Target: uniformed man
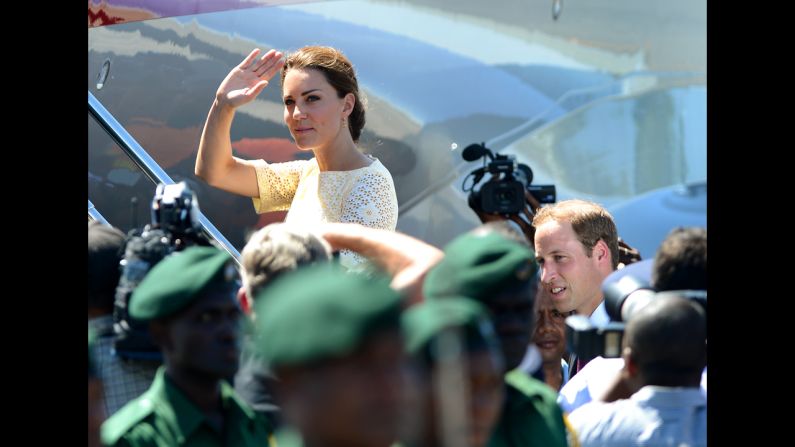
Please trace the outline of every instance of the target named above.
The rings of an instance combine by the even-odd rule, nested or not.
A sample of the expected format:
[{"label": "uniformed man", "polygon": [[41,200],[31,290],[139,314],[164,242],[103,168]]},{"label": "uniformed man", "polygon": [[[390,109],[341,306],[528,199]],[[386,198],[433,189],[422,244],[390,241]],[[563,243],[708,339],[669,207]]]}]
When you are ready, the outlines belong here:
[{"label": "uniformed man", "polygon": [[213,247],[191,247],[168,257],[152,268],[131,297],[129,313],[132,318],[149,322],[149,330],[164,355],[164,365],[159,369],[152,385],[143,395],[127,404],[102,425],[102,441],[112,446],[217,445],[269,445],[270,429],[266,420],[254,413],[234,392],[225,379],[233,376],[238,366],[241,311],[237,302],[238,276],[228,255]]},{"label": "uniformed man", "polygon": [[282,406],[284,428],[278,431],[277,440],[279,447],[305,446],[344,447],[387,447],[398,439],[399,414],[405,380],[405,354],[400,328],[401,296],[389,287],[389,279],[376,276],[371,277],[345,273],[337,263],[300,268],[279,278],[257,295],[256,302],[258,345],[263,356],[279,379],[274,388],[275,397]]},{"label": "uniformed man", "polygon": [[485,447],[499,417],[504,395],[503,379],[504,365],[499,343],[487,310],[478,302],[462,297],[450,297],[443,300],[433,300],[414,305],[405,312],[402,319],[407,349],[414,363],[416,396],[408,401],[414,404],[410,412],[414,417],[400,441],[406,447],[432,447],[446,445]]},{"label": "uniformed man", "polygon": [[488,444],[492,447],[513,446],[567,446],[567,437],[562,412],[556,401],[556,395],[548,386],[517,369],[523,358],[533,333],[534,305],[537,288],[537,264],[532,250],[493,232],[484,234],[465,234],[452,241],[446,248],[444,259],[427,274],[423,291],[428,301],[461,295],[479,301],[490,310],[506,363],[505,398],[501,416]]}]

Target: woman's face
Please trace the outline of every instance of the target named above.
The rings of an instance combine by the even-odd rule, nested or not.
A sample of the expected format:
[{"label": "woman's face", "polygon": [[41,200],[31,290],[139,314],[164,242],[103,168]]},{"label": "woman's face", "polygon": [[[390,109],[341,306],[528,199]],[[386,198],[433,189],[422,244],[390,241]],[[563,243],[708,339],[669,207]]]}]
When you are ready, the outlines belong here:
[{"label": "woman's face", "polygon": [[343,123],[343,119],[347,117],[352,109],[354,99],[353,94],[348,94],[343,98],[339,98],[337,92],[328,82],[325,77],[320,71],[313,69],[292,69],[287,72],[283,84],[284,119],[298,147],[303,150],[307,150],[330,146],[335,142],[348,135],[347,124]]}]

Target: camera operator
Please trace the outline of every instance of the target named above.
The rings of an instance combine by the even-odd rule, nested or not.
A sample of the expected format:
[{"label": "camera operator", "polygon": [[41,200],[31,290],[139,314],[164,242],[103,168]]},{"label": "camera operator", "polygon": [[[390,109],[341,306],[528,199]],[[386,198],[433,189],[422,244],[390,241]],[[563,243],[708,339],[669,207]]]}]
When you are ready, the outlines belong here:
[{"label": "camera operator", "polygon": [[656,297],[633,316],[627,324],[623,347],[624,368],[620,371],[624,380],[639,390],[628,399],[610,403],[590,402],[571,413],[569,419],[578,434],[582,447],[608,445],[672,445],[706,446],[706,399],[699,389],[700,374],[706,363],[706,313],[702,307],[690,300],[677,296]]},{"label": "camera operator", "polygon": [[127,310],[130,297],[151,267],[169,254],[191,245],[210,245],[199,231],[198,216],[198,204],[192,191],[183,183],[170,185],[158,184],[151,206],[152,221],[142,229],[133,229],[127,237],[117,229],[95,223],[89,223],[89,324],[98,333],[97,352],[98,369],[105,385],[105,412],[110,416],[132,399],[144,392],[151,384],[162,358],[142,324],[129,318]]},{"label": "camera operator", "polygon": [[[537,187],[540,200],[530,192],[533,175],[531,168],[523,164],[517,164],[512,156],[496,154],[482,144],[471,144],[462,151],[462,158],[468,161],[474,161],[483,158],[484,166],[473,170],[465,180],[463,187],[464,191],[469,192],[468,204],[483,223],[509,220],[515,222],[521,229],[528,241],[532,244],[534,232],[531,220],[542,203],[551,203],[555,201],[555,185],[544,185]],[[478,188],[479,183],[487,172],[491,176]],[[471,176],[472,184],[466,188],[466,182]]]},{"label": "camera operator", "polygon": [[125,359],[116,354],[113,349],[116,336],[114,329],[114,297],[120,276],[119,264],[124,253],[125,235],[119,229],[93,221],[88,224],[88,326],[97,335],[93,350],[98,376],[104,384],[103,402],[105,415],[110,416],[128,402],[142,393],[148,388],[154,378],[159,362],[155,361]]},{"label": "camera operator", "polygon": [[[685,290],[707,290],[707,236],[706,229],[697,227],[687,227],[673,229],[661,244],[653,261],[643,261],[611,274],[603,283],[603,289],[618,282],[628,270],[635,283],[660,291]],[[608,358],[596,357],[560,390],[558,402],[566,412],[570,412],[592,400],[599,400],[607,402],[629,398],[637,389],[624,379],[620,372],[625,362],[620,358]],[[701,391],[706,395],[706,367],[702,375]]]},{"label": "camera operator", "polygon": [[174,184],[158,184],[151,206],[151,222],[142,229],[132,229],[125,242],[124,255],[121,262],[122,270],[115,296],[114,309],[114,328],[116,335],[114,346],[116,353],[123,358],[129,360],[162,362],[162,356],[150,336],[145,325],[131,318],[128,313],[129,301],[133,293],[152,267],[171,254],[191,246],[210,246],[210,243],[201,231],[198,202],[195,195],[185,182]]}]

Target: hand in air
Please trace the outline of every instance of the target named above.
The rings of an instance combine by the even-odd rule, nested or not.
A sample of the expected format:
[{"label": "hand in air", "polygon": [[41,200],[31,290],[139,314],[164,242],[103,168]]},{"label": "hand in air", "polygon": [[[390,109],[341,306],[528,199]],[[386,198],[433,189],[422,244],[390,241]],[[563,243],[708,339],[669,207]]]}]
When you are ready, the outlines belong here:
[{"label": "hand in air", "polygon": [[216,99],[219,103],[230,106],[235,108],[252,101],[268,84],[270,79],[284,66],[283,53],[272,49],[260,57],[256,57],[260,54],[260,49],[254,49],[241,63],[230,71],[217,90]]}]

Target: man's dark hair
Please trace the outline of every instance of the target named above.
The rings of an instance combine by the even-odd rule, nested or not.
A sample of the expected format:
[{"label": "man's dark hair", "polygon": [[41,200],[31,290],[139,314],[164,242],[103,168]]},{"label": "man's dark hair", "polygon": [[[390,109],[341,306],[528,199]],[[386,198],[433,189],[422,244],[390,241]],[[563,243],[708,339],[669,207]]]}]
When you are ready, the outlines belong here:
[{"label": "man's dark hair", "polygon": [[113,227],[94,221],[89,221],[88,226],[88,307],[105,310],[109,313],[113,311],[114,298],[120,275],[120,268],[119,263],[123,255],[125,236],[121,231]]},{"label": "man's dark hair", "polygon": [[659,291],[672,290],[683,290],[688,289],[707,290],[707,233],[705,228],[697,227],[678,227],[671,231],[660,246],[654,259],[651,281],[654,287]]},{"label": "man's dark hair", "polygon": [[638,366],[645,385],[676,387],[686,386],[690,387],[698,386],[702,370],[706,363],[706,318],[703,308],[691,301],[678,296],[670,296],[654,299],[629,321],[626,328],[626,346],[631,347],[631,358]]}]

